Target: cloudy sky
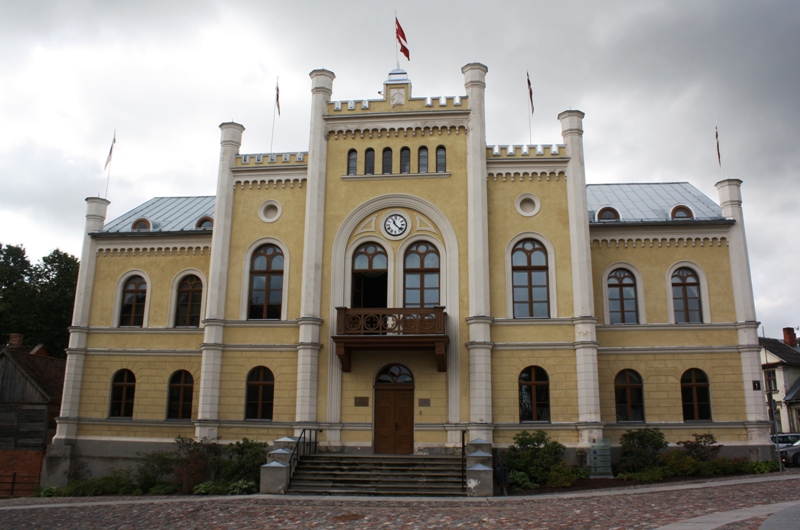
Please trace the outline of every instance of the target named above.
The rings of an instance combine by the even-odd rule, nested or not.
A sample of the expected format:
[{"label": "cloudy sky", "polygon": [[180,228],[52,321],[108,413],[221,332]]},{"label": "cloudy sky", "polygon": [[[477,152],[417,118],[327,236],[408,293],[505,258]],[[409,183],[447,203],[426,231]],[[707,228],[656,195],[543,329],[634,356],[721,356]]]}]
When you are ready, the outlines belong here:
[{"label": "cloudy sky", "polygon": [[[536,107],[532,143],[560,143],[558,113],[569,108],[584,110],[587,179],[589,183],[689,181],[716,201],[715,183],[723,177],[741,179],[758,316],[768,336],[779,337],[782,327],[800,325],[798,250],[800,167],[800,2],[711,0],[507,1],[463,0],[458,2],[406,0],[393,5],[375,0],[351,1],[74,1],[0,0],[0,243],[23,244],[34,262],[55,248],[79,255],[86,196],[105,195],[107,173],[102,170],[115,128],[117,140],[108,189],[109,221],[154,196],[214,194],[219,147],[219,123],[234,120],[247,127],[241,153],[270,151],[275,83],[280,76],[282,116],[275,122],[274,152],[307,150],[311,69],[324,68],[335,71],[334,100],[374,98],[395,63],[394,9],[407,34],[412,61],[400,63],[409,72],[415,96],[464,95],[462,65],[476,61],[487,64],[487,144],[528,143],[525,73],[530,71]],[[717,164],[713,129],[719,124],[724,175]]]}]

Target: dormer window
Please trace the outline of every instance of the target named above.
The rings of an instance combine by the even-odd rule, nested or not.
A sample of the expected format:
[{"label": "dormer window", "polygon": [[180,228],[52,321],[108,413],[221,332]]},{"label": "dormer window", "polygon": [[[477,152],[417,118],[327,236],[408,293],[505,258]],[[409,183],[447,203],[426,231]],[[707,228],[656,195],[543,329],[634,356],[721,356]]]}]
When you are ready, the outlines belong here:
[{"label": "dormer window", "polygon": [[617,221],[621,220],[618,211],[611,207],[607,207],[600,210],[597,215],[597,220],[601,222]]},{"label": "dormer window", "polygon": [[204,217],[197,221],[196,229],[201,230],[209,230],[213,229],[213,219],[209,217]]},{"label": "dormer window", "polygon": [[677,206],[672,210],[671,217],[673,220],[677,220],[692,219],[693,217],[692,211],[686,206]]},{"label": "dormer window", "polygon": [[133,231],[151,231],[151,226],[150,222],[146,219],[139,219],[133,223],[132,228]]}]

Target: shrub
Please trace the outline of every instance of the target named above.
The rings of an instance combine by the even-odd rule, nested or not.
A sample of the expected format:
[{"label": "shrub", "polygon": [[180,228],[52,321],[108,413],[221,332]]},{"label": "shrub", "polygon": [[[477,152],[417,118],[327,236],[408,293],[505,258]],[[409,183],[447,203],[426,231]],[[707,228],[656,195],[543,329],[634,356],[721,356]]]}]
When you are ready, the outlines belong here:
[{"label": "shrub", "polygon": [[177,458],[173,473],[181,492],[187,494],[193,492],[194,487],[206,481],[215,479],[219,473],[220,463],[220,450],[218,445],[204,438],[198,441],[178,435],[175,440],[177,447]]},{"label": "shrub", "polygon": [[619,465],[619,473],[635,473],[658,465],[659,452],[668,446],[665,436],[658,428],[646,428],[627,432],[621,436],[621,453]]},{"label": "shrub", "polygon": [[165,483],[160,483],[152,487],[147,493],[147,495],[173,495],[179,492],[179,486],[172,482],[163,482]]},{"label": "shrub", "polygon": [[663,468],[657,467],[649,467],[637,472],[625,473],[620,473],[617,477],[623,480],[631,480],[636,483],[641,483],[641,484],[658,482],[663,480],[665,476]]},{"label": "shrub", "polygon": [[700,472],[701,466],[700,462],[683,451],[678,450],[674,450],[659,456],[659,463],[663,466],[665,476],[692,476],[696,475]]},{"label": "shrub", "polygon": [[717,458],[709,462],[701,462],[700,464],[699,475],[704,476],[725,475],[729,475],[743,472],[744,466],[747,462],[744,458]]},{"label": "shrub", "polygon": [[59,497],[63,496],[64,492],[59,487],[55,486],[51,486],[37,491],[33,496],[40,497]]},{"label": "shrub", "polygon": [[519,492],[527,490],[536,489],[540,486],[530,481],[530,479],[526,473],[521,471],[511,470],[509,474],[508,484],[511,491],[514,492]]},{"label": "shrub", "polygon": [[230,484],[226,491],[227,494],[232,495],[244,495],[256,493],[259,489],[255,482],[250,480],[241,479],[234,482]]},{"label": "shrub", "polygon": [[526,474],[533,483],[544,484],[548,481],[550,469],[561,463],[566,449],[564,445],[549,439],[548,435],[543,430],[532,433],[524,431],[517,433],[514,437],[514,444],[509,449],[505,456],[504,461],[511,471],[520,471]]},{"label": "shrub", "polygon": [[141,459],[138,465],[132,473],[134,482],[139,490],[146,492],[158,484],[166,481],[168,477],[172,476],[178,463],[179,457],[174,451],[155,451],[148,453],[136,453]]},{"label": "shrub", "polygon": [[563,487],[569,487],[576,481],[578,477],[574,469],[567,465],[565,461],[561,461],[549,469],[546,485],[548,487],[556,488]]},{"label": "shrub", "polygon": [[211,481],[207,481],[197,485],[193,489],[193,494],[198,495],[223,495],[227,493],[229,485],[226,481],[218,480],[213,480]]},{"label": "shrub", "polygon": [[223,478],[232,481],[248,480],[256,484],[260,481],[260,466],[267,462],[267,453],[268,443],[249,440],[245,438],[240,442],[238,441],[229,445],[227,449],[227,454],[230,460],[224,461],[222,474]]},{"label": "shrub", "polygon": [[681,446],[688,455],[698,461],[703,462],[709,462],[715,459],[722,448],[722,444],[717,444],[715,436],[710,433],[701,434],[693,433],[694,441],[677,441],[676,445]]},{"label": "shrub", "polygon": [[751,474],[763,474],[775,472],[779,471],[779,464],[775,461],[755,461],[745,463],[743,467],[745,472]]}]

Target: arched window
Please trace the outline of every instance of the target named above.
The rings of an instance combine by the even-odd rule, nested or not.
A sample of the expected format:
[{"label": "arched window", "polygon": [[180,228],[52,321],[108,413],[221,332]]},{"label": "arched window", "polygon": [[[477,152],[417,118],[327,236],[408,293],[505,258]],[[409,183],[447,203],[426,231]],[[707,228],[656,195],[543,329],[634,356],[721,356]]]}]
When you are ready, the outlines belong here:
[{"label": "arched window", "polygon": [[514,318],[549,318],[549,294],[547,253],[545,247],[538,241],[531,239],[525,239],[518,242],[512,250],[512,279]]},{"label": "arched window", "polygon": [[360,245],[353,254],[352,275],[351,308],[387,308],[388,273],[388,260],[386,251],[381,245],[371,242]]},{"label": "arched window", "polygon": [[613,208],[609,207],[605,207],[598,212],[597,219],[602,222],[614,221],[618,221],[620,218],[618,211]]},{"label": "arched window", "polygon": [[246,408],[245,419],[272,420],[274,396],[274,377],[271,371],[267,367],[259,366],[251,370],[247,377]]},{"label": "arched window", "polygon": [[147,293],[147,283],[142,277],[137,275],[128,279],[123,287],[119,326],[128,326],[141,327],[143,323]]},{"label": "arched window", "polygon": [[436,172],[446,172],[446,150],[444,146],[438,146],[436,150]]},{"label": "arched window", "polygon": [[209,230],[213,229],[213,219],[209,217],[200,218],[196,224],[196,229],[201,230]]},{"label": "arched window", "polygon": [[631,272],[625,269],[616,269],[609,274],[607,282],[608,292],[609,315],[611,324],[634,324],[638,323],[636,284],[635,278]]},{"label": "arched window", "polygon": [[348,151],[348,158],[347,175],[356,175],[357,163],[357,152],[354,148]]},{"label": "arched window", "polygon": [[146,219],[139,219],[134,222],[132,226],[132,230],[137,231],[148,231],[152,228],[150,222]]},{"label": "arched window", "polygon": [[168,419],[191,419],[193,391],[193,377],[188,371],[180,370],[173,374],[169,381],[168,398]]},{"label": "arched window", "polygon": [[391,364],[382,369],[376,378],[375,383],[378,384],[414,384],[413,374],[405,366],[397,364]]},{"label": "arched window", "polygon": [[111,403],[109,417],[131,418],[133,414],[133,406],[135,390],[135,376],[130,370],[122,369],[113,376],[112,383]]},{"label": "arched window", "polygon": [[519,380],[519,410],[520,422],[531,421],[550,421],[549,398],[549,379],[545,370],[537,366],[531,366],[526,368],[520,373]]},{"label": "arched window", "polygon": [[272,244],[267,244],[256,249],[251,258],[250,279],[250,293],[248,319],[252,320],[265,319],[280,319],[282,306],[284,257],[280,248]]},{"label": "arched window", "polygon": [[420,242],[412,245],[406,252],[404,266],[404,282],[405,286],[404,295],[404,307],[408,308],[433,307],[438,306],[440,302],[440,262],[438,250],[428,242]]},{"label": "arched window", "polygon": [[615,389],[616,417],[618,422],[631,421],[644,422],[643,386],[641,376],[635,371],[626,369],[619,372],[615,379]]},{"label": "arched window", "polygon": [[365,152],[365,166],[364,175],[373,175],[375,172],[375,154],[373,148],[368,148]]},{"label": "arched window", "polygon": [[201,305],[203,286],[200,278],[195,275],[188,275],[179,282],[176,304],[175,323],[175,327],[198,327],[200,320]]},{"label": "arched window", "polygon": [[388,148],[384,148],[382,158],[382,174],[392,174],[392,149],[387,147]]},{"label": "arched window", "polygon": [[407,147],[402,147],[400,154],[400,173],[410,173],[410,149]]},{"label": "arched window", "polygon": [[681,378],[681,389],[684,421],[711,421],[711,412],[710,389],[708,377],[702,370],[694,368],[686,371]]},{"label": "arched window", "polygon": [[428,173],[428,151],[427,147],[423,146],[419,148],[418,155],[418,173]]},{"label": "arched window", "polygon": [[698,276],[691,268],[683,267],[678,269],[673,273],[671,278],[672,288],[673,307],[675,323],[703,323],[702,314],[700,287]]},{"label": "arched window", "polygon": [[692,219],[693,215],[691,211],[688,207],[684,206],[677,206],[672,210],[671,217],[673,220]]}]

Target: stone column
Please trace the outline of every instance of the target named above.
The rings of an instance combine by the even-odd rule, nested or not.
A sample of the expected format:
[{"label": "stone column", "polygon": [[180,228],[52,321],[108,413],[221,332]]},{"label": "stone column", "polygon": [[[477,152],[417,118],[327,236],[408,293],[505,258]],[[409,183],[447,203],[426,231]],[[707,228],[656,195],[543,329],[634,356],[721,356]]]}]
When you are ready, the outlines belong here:
[{"label": "stone column", "polygon": [[486,171],[485,78],[488,68],[480,63],[469,63],[462,68],[470,112],[468,120],[467,135],[468,228],[467,232],[468,254],[469,315],[467,322],[469,327],[470,385],[470,438],[481,438],[491,442],[492,438],[491,363],[491,320],[490,313],[488,230],[487,177]]},{"label": "stone column", "polygon": [[324,118],[327,113],[327,103],[331,98],[334,73],[323,69],[316,69],[309,74],[312,80],[312,100],[306,194],[301,302],[301,312],[298,349],[298,368],[296,410],[296,422],[317,422],[318,367],[319,363],[321,311],[325,192],[326,188],[327,136]]},{"label": "stone column", "polygon": [[[758,323],[756,319],[750,268],[742,206],[741,185],[743,181],[736,179],[727,179],[716,183],[723,215],[735,221],[727,236],[735,308],[744,387],[745,405],[748,421],[755,422],[768,421],[768,414],[762,392],[753,390],[752,381],[762,379],[762,372],[760,360],[760,349],[757,333]],[[768,443],[768,428],[760,435],[750,435],[751,441]]]},{"label": "stone column", "polygon": [[573,310],[576,351],[578,394],[578,420],[581,444],[591,443],[591,439],[602,437],[602,428],[599,424],[600,414],[597,357],[597,343],[595,330],[594,305],[588,211],[586,195],[585,163],[582,137],[583,133],[582,122],[585,113],[577,110],[561,112],[558,117],[562,125],[562,135],[570,160],[567,167],[567,187],[573,298]]},{"label": "stone column", "polygon": [[87,206],[85,228],[77,283],[70,337],[67,352],[67,359],[60,416],[57,421],[56,440],[74,439],[77,435],[77,419],[79,415],[80,395],[89,328],[89,322],[96,264],[97,244],[90,234],[103,230],[109,200],[97,197],[86,198]]},{"label": "stone column", "polygon": [[202,356],[198,417],[195,426],[195,434],[198,439],[206,438],[214,441],[218,436],[218,417],[226,300],[229,265],[229,257],[234,188],[232,170],[241,145],[244,126],[231,122],[220,124],[221,134],[221,143],[215,204],[207,298],[204,325],[204,341],[201,346]]}]

